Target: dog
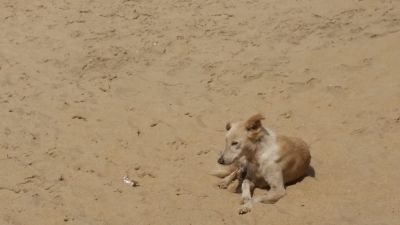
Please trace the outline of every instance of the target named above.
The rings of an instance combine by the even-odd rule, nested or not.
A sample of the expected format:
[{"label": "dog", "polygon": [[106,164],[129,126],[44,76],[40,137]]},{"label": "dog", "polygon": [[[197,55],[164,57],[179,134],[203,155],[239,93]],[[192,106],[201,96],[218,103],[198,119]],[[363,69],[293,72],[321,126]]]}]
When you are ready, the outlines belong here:
[{"label": "dog", "polygon": [[[306,176],[310,167],[311,157],[308,145],[302,139],[277,135],[270,129],[264,127],[261,121],[265,119],[260,113],[252,116],[244,122],[238,122],[226,125],[227,132],[225,138],[226,144],[225,149],[217,161],[221,165],[230,165],[243,157],[245,158],[245,172],[246,174],[241,186],[242,192],[242,205],[239,210],[239,214],[244,214],[250,212],[253,206],[258,202],[267,203],[275,203],[286,194],[285,185],[298,180]],[[252,190],[256,187],[270,187],[267,193],[261,196],[251,196]]]}]

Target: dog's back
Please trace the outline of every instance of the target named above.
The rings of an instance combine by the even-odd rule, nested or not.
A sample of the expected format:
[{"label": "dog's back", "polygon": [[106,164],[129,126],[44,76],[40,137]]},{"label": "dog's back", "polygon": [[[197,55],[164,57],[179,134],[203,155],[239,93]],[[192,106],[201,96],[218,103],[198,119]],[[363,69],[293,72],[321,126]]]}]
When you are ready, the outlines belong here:
[{"label": "dog's back", "polygon": [[277,143],[279,147],[280,155],[279,159],[277,161],[280,165],[283,171],[283,177],[285,183],[290,183],[299,179],[307,175],[308,170],[310,165],[311,157],[309,150],[309,146],[301,139],[293,137],[288,137],[281,135],[277,135]]}]

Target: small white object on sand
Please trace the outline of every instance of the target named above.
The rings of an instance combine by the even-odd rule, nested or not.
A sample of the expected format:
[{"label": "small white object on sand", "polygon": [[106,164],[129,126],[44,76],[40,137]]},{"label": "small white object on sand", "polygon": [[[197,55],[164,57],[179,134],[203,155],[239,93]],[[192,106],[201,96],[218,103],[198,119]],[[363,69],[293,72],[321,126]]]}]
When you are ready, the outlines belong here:
[{"label": "small white object on sand", "polygon": [[133,187],[138,186],[138,182],[134,181],[135,180],[130,180],[128,176],[129,175],[125,175],[123,178],[123,182]]}]

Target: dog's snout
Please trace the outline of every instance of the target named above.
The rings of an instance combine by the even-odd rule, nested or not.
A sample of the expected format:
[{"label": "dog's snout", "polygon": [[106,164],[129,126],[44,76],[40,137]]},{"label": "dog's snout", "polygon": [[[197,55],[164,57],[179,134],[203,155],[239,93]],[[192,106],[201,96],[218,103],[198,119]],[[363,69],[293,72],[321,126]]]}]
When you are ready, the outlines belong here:
[{"label": "dog's snout", "polygon": [[218,163],[223,165],[224,164],[224,160],[222,156],[218,159]]}]

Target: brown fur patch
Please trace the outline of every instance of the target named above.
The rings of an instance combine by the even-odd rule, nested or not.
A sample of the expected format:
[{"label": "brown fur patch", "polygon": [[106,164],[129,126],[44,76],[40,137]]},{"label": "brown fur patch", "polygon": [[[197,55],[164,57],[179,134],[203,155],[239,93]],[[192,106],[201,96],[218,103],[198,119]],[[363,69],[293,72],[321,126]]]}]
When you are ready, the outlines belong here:
[{"label": "brown fur patch", "polygon": [[309,150],[309,146],[301,139],[293,137],[289,137],[281,135],[278,135],[277,140],[278,146],[279,144],[280,156],[277,161],[283,169],[283,175],[285,183],[292,182],[302,177],[306,176],[310,165],[311,157]]},{"label": "brown fur patch", "polygon": [[267,134],[266,130],[264,129],[262,125],[261,120],[263,120],[266,118],[261,114],[257,114],[252,116],[245,122],[245,127],[248,132],[248,138],[252,141],[257,141],[261,139],[265,134]]},{"label": "brown fur patch", "polygon": [[252,116],[245,122],[245,126],[247,130],[257,129],[261,127],[262,126],[261,121],[262,120],[266,119],[265,118],[262,114],[256,114]]}]

